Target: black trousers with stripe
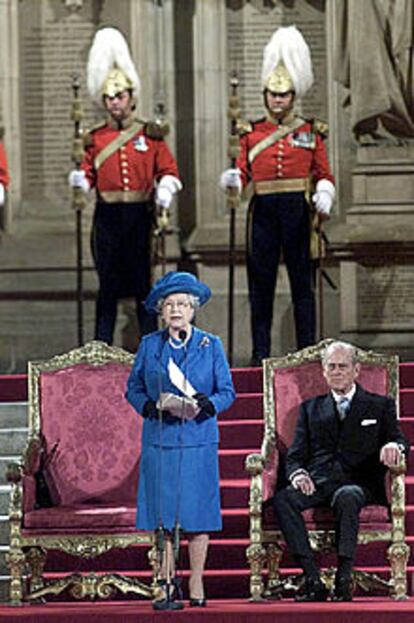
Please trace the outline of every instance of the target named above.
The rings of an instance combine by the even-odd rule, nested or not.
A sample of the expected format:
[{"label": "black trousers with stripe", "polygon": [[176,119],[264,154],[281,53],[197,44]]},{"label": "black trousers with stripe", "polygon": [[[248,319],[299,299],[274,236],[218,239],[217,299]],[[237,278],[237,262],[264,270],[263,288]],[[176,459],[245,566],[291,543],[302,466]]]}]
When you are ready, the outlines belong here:
[{"label": "black trousers with stripe", "polygon": [[149,315],[142,304],[151,288],[151,235],[153,219],[150,203],[110,203],[98,202],[94,214],[92,234],[92,251],[99,279],[99,289],[96,307],[95,338],[112,345],[117,312],[117,303],[120,298],[133,297],[136,301],[136,311],[141,335],[157,330],[157,316]]},{"label": "black trousers with stripe", "polygon": [[315,325],[316,321],[315,302],[310,254],[310,225],[309,208],[303,192],[284,193],[254,196],[249,207],[247,234],[247,267],[251,316],[251,328],[253,345],[252,354],[254,358],[263,358],[271,355],[271,331],[273,316],[273,307],[280,257],[282,251],[288,274],[294,311],[297,345],[299,349],[315,343]]}]

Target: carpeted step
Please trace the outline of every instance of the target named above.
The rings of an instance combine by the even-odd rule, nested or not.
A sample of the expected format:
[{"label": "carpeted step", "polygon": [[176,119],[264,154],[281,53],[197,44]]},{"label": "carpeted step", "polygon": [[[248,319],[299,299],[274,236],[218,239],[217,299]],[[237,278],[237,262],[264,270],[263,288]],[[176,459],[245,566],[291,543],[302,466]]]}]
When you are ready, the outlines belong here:
[{"label": "carpeted step", "polygon": [[406,363],[401,363],[399,367],[400,381],[400,388],[414,388],[414,362],[408,362]]},{"label": "carpeted step", "polygon": [[227,449],[236,448],[242,448],[248,446],[255,446],[260,449],[263,436],[263,419],[243,419],[239,420],[227,419],[225,420],[219,421],[220,439],[220,446]]},{"label": "carpeted step", "polygon": [[235,401],[230,408],[219,415],[219,420],[221,421],[229,419],[235,420],[246,419],[263,419],[263,396],[259,393],[246,393],[238,395]]},{"label": "carpeted step", "polygon": [[244,508],[248,506],[250,486],[250,479],[221,479],[220,484],[222,508]]},{"label": "carpeted step", "polygon": [[233,368],[231,372],[236,393],[238,394],[243,393],[255,393],[263,391],[263,370],[260,366],[255,368]]},{"label": "carpeted step", "polygon": [[244,467],[246,458],[249,454],[258,452],[258,448],[244,449],[246,448],[236,449],[232,449],[220,448],[219,451],[220,477],[224,479],[246,478],[247,474]]},{"label": "carpeted step", "polygon": [[[61,552],[49,551],[45,568],[49,572],[74,571],[84,572],[93,571],[102,572],[106,571],[119,572],[146,570],[150,569],[148,558],[148,546],[139,545],[125,549],[113,550],[91,561],[87,559],[77,558]],[[243,569],[248,568],[246,553],[249,543],[248,538],[218,538],[216,534],[211,536],[206,567],[209,571],[228,569]],[[387,559],[387,550],[388,544],[384,542],[375,542],[358,547],[355,565],[367,569],[378,566],[379,562],[385,566]],[[319,566],[327,568],[338,564],[335,554],[318,554],[316,559]],[[188,542],[184,537],[181,542],[180,555],[180,568],[187,569],[189,565],[188,552]],[[283,545],[284,551],[280,566],[283,570],[293,568],[296,564]],[[407,542],[411,550],[409,564],[414,565],[414,537],[408,537]]]},{"label": "carpeted step", "polygon": [[400,413],[402,417],[414,417],[414,388],[400,389]]},{"label": "carpeted step", "polygon": [[[249,590],[250,570],[244,567],[242,568],[226,569],[214,570],[206,569],[204,576],[204,585],[206,597],[209,599],[243,598],[247,599],[249,596]],[[136,572],[128,572],[127,576],[138,579],[150,585],[151,580],[151,571],[138,571]],[[384,579],[389,579],[389,567],[384,565],[378,565],[369,569],[369,571],[374,573]],[[182,583],[185,598],[188,594],[188,583],[189,571],[186,569],[179,572]],[[300,574],[300,570],[297,567],[281,569],[281,577]],[[60,573],[54,572],[45,574],[46,579],[60,579],[64,575]],[[408,588],[412,585],[414,570],[413,566],[408,568]],[[370,596],[375,595],[385,595],[384,591],[371,591]],[[172,614],[168,621],[173,621],[177,620],[177,614]],[[191,611],[185,611],[186,614],[192,615]],[[231,621],[241,621],[240,617]],[[366,568],[356,567],[358,569],[363,571]],[[296,605],[298,612],[300,607]],[[293,620],[298,621],[297,616]],[[204,614],[203,615],[208,613],[208,608]],[[351,607],[347,604],[347,608]]]},{"label": "carpeted step", "polygon": [[27,374],[21,374],[17,375],[0,375],[0,402],[22,402],[27,401],[28,397],[27,378]]},{"label": "carpeted step", "polygon": [[409,505],[414,505],[414,470],[412,469],[411,468],[405,478],[406,488],[405,486],[406,492],[406,504]]}]

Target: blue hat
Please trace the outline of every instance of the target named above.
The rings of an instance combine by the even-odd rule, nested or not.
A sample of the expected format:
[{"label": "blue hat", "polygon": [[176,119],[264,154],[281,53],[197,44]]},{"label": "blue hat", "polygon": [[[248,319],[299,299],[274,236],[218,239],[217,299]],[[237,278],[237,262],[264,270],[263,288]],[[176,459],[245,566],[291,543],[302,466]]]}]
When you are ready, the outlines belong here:
[{"label": "blue hat", "polygon": [[194,295],[199,299],[200,305],[205,304],[211,296],[211,290],[207,285],[197,279],[193,274],[186,272],[180,272],[172,271],[167,273],[155,283],[151,291],[144,302],[145,307],[148,312],[157,313],[157,305],[160,299],[165,298],[171,294],[176,293],[184,293]]}]

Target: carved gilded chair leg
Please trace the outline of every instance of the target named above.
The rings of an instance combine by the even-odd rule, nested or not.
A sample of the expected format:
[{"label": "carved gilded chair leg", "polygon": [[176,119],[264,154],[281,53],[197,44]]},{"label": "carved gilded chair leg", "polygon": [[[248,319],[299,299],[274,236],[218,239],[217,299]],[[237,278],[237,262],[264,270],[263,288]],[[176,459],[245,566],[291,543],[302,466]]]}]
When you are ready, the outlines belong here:
[{"label": "carved gilded chair leg", "polygon": [[23,551],[19,548],[11,548],[9,554],[5,557],[10,571],[10,589],[9,593],[11,606],[21,606],[23,598],[23,575],[25,564],[25,557]]},{"label": "carved gilded chair leg", "polygon": [[39,547],[31,547],[28,551],[26,555],[26,559],[29,567],[30,573],[30,593],[37,591],[43,588],[44,586],[43,572],[46,560],[46,553],[44,549]]},{"label": "carved gilded chair leg", "polygon": [[152,569],[152,580],[151,587],[152,591],[153,599],[157,599],[162,597],[162,590],[158,583],[160,577],[161,569],[159,557],[156,545],[154,543],[148,552],[148,557],[150,565]]},{"label": "carved gilded chair leg", "polygon": [[275,543],[276,544],[269,544],[267,547],[267,555],[268,577],[268,587],[270,588],[279,584],[280,580],[280,574],[279,572],[281,559],[283,554],[282,550],[279,545]]},{"label": "carved gilded chair leg", "polygon": [[392,590],[392,597],[397,600],[402,600],[407,599],[407,566],[410,553],[410,548],[405,542],[398,542],[392,544],[388,549],[387,554],[390,561],[391,568]]},{"label": "carved gilded chair leg", "polygon": [[266,551],[263,546],[258,544],[248,546],[246,553],[250,568],[250,590],[251,600],[255,601],[259,601],[263,599],[264,585],[262,577],[264,565],[266,558]]}]

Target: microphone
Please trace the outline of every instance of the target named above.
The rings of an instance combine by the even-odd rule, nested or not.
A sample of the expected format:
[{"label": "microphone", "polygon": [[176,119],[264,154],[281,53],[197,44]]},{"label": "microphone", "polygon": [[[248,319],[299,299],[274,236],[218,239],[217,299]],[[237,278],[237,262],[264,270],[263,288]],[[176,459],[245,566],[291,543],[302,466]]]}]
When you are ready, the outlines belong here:
[{"label": "microphone", "polygon": [[187,338],[187,334],[186,330],[182,329],[181,329],[178,334],[179,339],[183,342],[185,342],[186,338]]}]

